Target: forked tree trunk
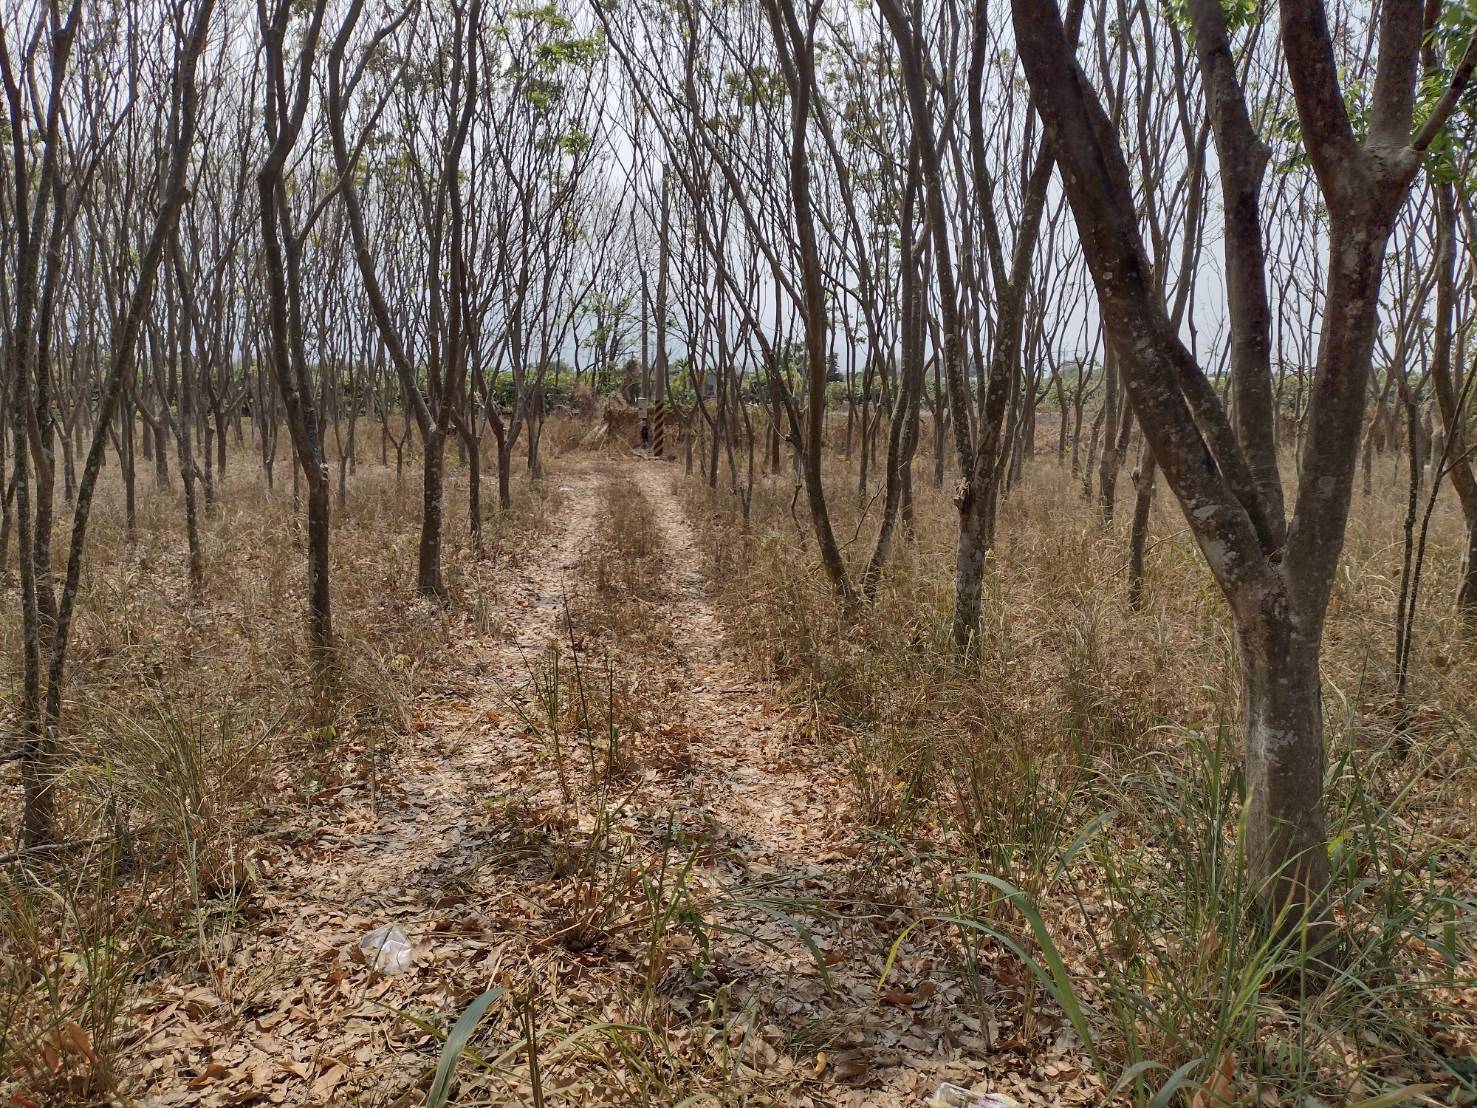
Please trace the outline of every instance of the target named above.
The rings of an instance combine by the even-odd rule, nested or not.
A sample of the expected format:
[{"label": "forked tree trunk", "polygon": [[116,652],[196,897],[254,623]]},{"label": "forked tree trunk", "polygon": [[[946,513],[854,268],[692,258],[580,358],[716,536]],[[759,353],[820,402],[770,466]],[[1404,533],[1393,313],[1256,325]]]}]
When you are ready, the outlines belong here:
[{"label": "forked tree trunk", "polygon": [[[772,0],[767,4],[772,34],[777,46],[791,99],[789,161],[791,198],[801,261],[801,312],[804,325],[806,362],[806,408],[800,457],[801,473],[824,572],[845,607],[853,607],[857,599],[830,519],[822,476],[822,460],[828,363],[828,326],[825,289],[816,232],[806,136],[816,81],[815,60],[792,5],[786,0]],[[800,440],[803,431],[791,404],[786,402],[792,434]]]},{"label": "forked tree trunk", "polygon": [[[952,637],[956,647],[966,651],[974,641],[979,627],[984,571],[994,536],[994,509],[1000,480],[1009,467],[1012,430],[1003,431],[1018,378],[1027,281],[1055,158],[1045,144],[1037,154],[1023,192],[1014,251],[1007,271],[994,218],[993,198],[983,190],[978,200],[997,291],[997,333],[978,414],[969,400],[969,384],[963,369],[968,337],[960,308],[944,193],[942,158],[932,122],[922,52],[913,22],[898,0],[882,0],[880,10],[897,44],[903,83],[915,133],[915,149],[921,176],[923,211],[927,212],[940,317],[939,359],[948,393],[940,398],[940,410],[950,417],[960,480],[953,499],[959,514]],[[969,64],[971,165],[977,181],[987,182],[986,135],[979,103],[989,41],[983,4],[974,13]],[[943,483],[942,419],[937,440],[936,477]],[[966,260],[976,247],[971,237],[958,244]],[[1081,13],[1081,0],[1075,0],[1069,22]]]},{"label": "forked tree trunk", "polygon": [[[1127,164],[1113,124],[1074,55],[1055,3],[1013,0],[1017,46],[1037,107],[1063,170],[1062,179],[1112,342],[1133,357],[1119,363],[1131,403],[1201,550],[1232,610],[1241,658],[1248,791],[1247,858],[1268,915],[1282,928],[1326,929],[1330,923],[1323,801],[1323,745],[1319,657],[1323,625],[1339,561],[1355,478],[1379,304],[1382,260],[1392,226],[1427,147],[1453,110],[1477,63],[1475,40],[1452,75],[1452,86],[1418,128],[1413,126],[1417,59],[1424,26],[1420,5],[1395,5],[1385,12],[1369,128],[1359,137],[1348,120],[1323,5],[1310,0],[1284,0],[1278,10],[1281,46],[1296,97],[1303,142],[1330,213],[1327,285],[1293,520],[1286,527],[1270,485],[1276,462],[1267,436],[1236,435],[1204,371],[1179,339],[1150,274]],[[1215,0],[1189,0],[1196,47],[1227,191],[1249,196],[1267,155],[1252,127],[1223,9]],[[1266,319],[1265,288],[1250,270],[1265,263],[1252,249],[1261,232],[1254,205],[1246,212],[1227,199],[1226,210],[1247,250],[1228,253],[1228,267],[1241,272],[1228,283],[1228,306],[1251,337]],[[1244,366],[1258,389],[1271,368],[1249,353]]]},{"label": "forked tree trunk", "polygon": [[911,501],[909,485],[910,460],[915,447],[918,427],[917,402],[923,379],[922,323],[922,279],[912,260],[917,247],[913,218],[918,188],[918,167],[915,148],[906,184],[901,225],[904,262],[901,271],[901,356],[897,368],[897,391],[889,424],[884,503],[877,541],[862,580],[862,594],[869,600],[874,599],[883,568],[887,563],[900,510],[905,518],[905,526],[911,526]]},{"label": "forked tree trunk", "polygon": [[[185,177],[189,151],[195,133],[195,64],[203,47],[213,0],[204,0],[196,13],[180,58],[176,107],[170,118],[171,157],[153,230],[139,258],[136,281],[118,325],[108,369],[98,388],[96,420],[76,494],[61,595],[51,623],[44,708],[40,699],[40,640],[36,571],[26,552],[29,503],[22,418],[17,420],[17,509],[21,543],[24,670],[20,709],[23,784],[22,847],[42,845],[55,841],[55,781],[58,768],[58,737],[71,623],[78,594],[93,497],[107,444],[108,430],[128,376],[134,371],[133,359],[142,323],[150,308],[161,256],[186,198]],[[17,368],[14,399],[17,415],[23,417],[30,367],[23,361]],[[30,344],[23,315],[18,355],[24,360]],[[55,132],[47,135],[48,149],[56,140]],[[65,33],[69,42],[74,26],[70,21]]]}]

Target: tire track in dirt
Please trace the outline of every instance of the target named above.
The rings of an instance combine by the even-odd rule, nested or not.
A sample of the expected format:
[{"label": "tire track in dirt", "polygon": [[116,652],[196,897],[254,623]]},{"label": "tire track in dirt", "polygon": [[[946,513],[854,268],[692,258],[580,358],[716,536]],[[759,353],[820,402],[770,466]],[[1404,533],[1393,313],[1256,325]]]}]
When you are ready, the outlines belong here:
[{"label": "tire track in dirt", "polygon": [[[447,935],[446,889],[476,846],[485,784],[510,757],[506,736],[475,704],[499,703],[535,654],[557,635],[570,574],[596,520],[597,475],[582,468],[561,478],[557,533],[543,550],[506,561],[497,568],[497,611],[510,635],[473,640],[467,673],[445,675],[465,699],[453,699],[444,691],[427,693],[415,704],[416,729],[397,745],[377,804],[366,794],[336,808],[311,810],[307,826],[279,836],[290,844],[287,850],[264,850],[250,925],[226,932],[216,959],[202,977],[178,972],[151,983],[135,1006],[135,1016],[148,1030],[120,1087],[149,1104],[329,1104],[356,1093],[372,1104],[387,1104],[421,1080],[434,1061],[421,1030],[398,1013],[409,1010],[458,1012],[494,970],[504,945],[484,933]],[[400,925],[414,943],[416,967],[402,975],[370,978],[354,956],[363,933],[386,922]]]},{"label": "tire track in dirt", "polygon": [[672,635],[681,647],[677,657],[669,660],[690,678],[684,705],[689,722],[698,725],[699,771],[694,781],[707,811],[733,829],[742,833],[761,856],[834,857],[838,843],[831,815],[849,806],[840,770],[815,748],[797,745],[792,726],[783,726],[766,711],[765,694],[773,694],[743,669],[726,648],[723,623],[706,596],[707,582],[691,527],[671,487],[671,470],[659,465],[639,465],[634,474],[638,487],[651,503],[670,562]]},{"label": "tire track in dirt", "polygon": [[[866,838],[851,804],[849,781],[838,752],[819,744],[804,706],[776,706],[783,693],[749,674],[726,641],[723,620],[707,596],[708,581],[694,533],[673,490],[674,471],[655,463],[634,466],[635,482],[651,504],[670,563],[668,607],[677,656],[666,661],[685,678],[682,714],[692,732],[693,774],[669,794],[669,803],[698,811],[726,842],[715,867],[731,899],[717,914],[732,931],[753,936],[731,951],[734,1001],[758,1011],[759,1036],[778,1048],[779,1058],[755,1060],[796,1075],[785,1103],[884,1107],[922,1103],[944,1078],[975,1085],[985,1072],[967,1056],[985,1046],[981,1021],[964,1012],[967,988],[935,942],[921,936],[903,945],[885,985],[878,982],[893,941],[916,917],[887,890],[897,875],[876,871],[877,842]],[[783,907],[794,926],[754,907],[754,889],[762,901]]]}]

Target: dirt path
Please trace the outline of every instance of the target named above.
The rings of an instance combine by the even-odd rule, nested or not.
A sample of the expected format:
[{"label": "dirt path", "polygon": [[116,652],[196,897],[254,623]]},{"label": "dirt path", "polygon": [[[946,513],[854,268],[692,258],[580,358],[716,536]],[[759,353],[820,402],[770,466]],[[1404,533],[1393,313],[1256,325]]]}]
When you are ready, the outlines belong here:
[{"label": "dirt path", "polygon": [[672,471],[659,465],[643,465],[636,470],[638,485],[653,506],[671,568],[670,617],[678,654],[669,660],[689,681],[684,698],[687,721],[695,730],[693,740],[698,768],[691,782],[694,803],[761,852],[756,864],[797,856],[818,861],[837,856],[838,841],[833,819],[814,820],[818,808],[831,816],[848,807],[840,773],[811,747],[796,745],[792,727],[778,726],[763,698],[773,693],[751,678],[724,647],[724,629],[706,596],[707,585],[691,530],[671,488]]},{"label": "dirt path", "polygon": [[[519,1047],[530,1011],[538,1029],[545,1094],[561,1103],[732,1102],[737,1090],[766,1102],[827,1105],[921,1104],[943,1076],[969,1084],[1002,1067],[988,1060],[979,1004],[921,931],[900,947],[887,983],[877,983],[892,942],[914,917],[888,895],[889,876],[870,868],[874,847],[850,814],[845,772],[817,742],[805,709],[777,704],[725,646],[693,533],[673,492],[673,467],[643,461],[578,465],[554,478],[563,494],[557,524],[541,548],[500,569],[496,627],[461,644],[459,678],[415,708],[417,729],[399,745],[377,809],[365,796],[339,806],[262,857],[261,887],[240,929],[205,969],[204,983],[156,982],[139,1016],[152,1029],[127,1090],[146,1104],[419,1104],[437,1060],[440,1030],[490,985],[510,992],[488,1015],[478,1042],[510,1044],[503,1084],[489,1077],[466,1103],[522,1103],[529,1070]],[[649,503],[664,583],[650,616],[666,630],[656,641],[606,642],[615,660],[604,672],[572,616],[590,589],[590,560],[620,479]],[[580,755],[540,723],[550,688],[563,688],[571,664],[608,683],[614,730],[617,676],[644,711],[634,768],[596,787],[569,781]],[[360,937],[385,922],[400,925],[415,944],[414,967],[395,976],[372,975],[356,956]],[[562,646],[566,677],[553,668],[552,642]],[[612,1037],[609,1024],[643,1028]]]},{"label": "dirt path", "polygon": [[[435,1059],[421,1030],[399,1013],[460,1011],[495,972],[506,945],[478,919],[453,912],[457,878],[475,847],[487,783],[506,769],[510,754],[498,725],[508,675],[515,679],[557,631],[572,568],[596,518],[597,476],[581,471],[564,483],[559,525],[547,548],[501,568],[500,611],[507,634],[466,644],[475,654],[457,697],[431,696],[416,706],[415,735],[397,749],[375,805],[364,796],[291,835],[290,849],[263,853],[264,888],[250,909],[257,926],[221,947],[219,961],[205,968],[209,985],[162,980],[139,1012],[152,1031],[139,1050],[141,1064],[130,1092],[148,1104],[338,1104],[357,1093],[371,1103],[393,1103],[383,1092],[416,1086]],[[371,976],[355,955],[364,933],[387,922],[399,925],[414,942],[416,967],[402,976]]]},{"label": "dirt path", "polygon": [[[674,471],[647,463],[634,472],[641,491],[653,505],[671,567],[670,612],[678,666],[685,680],[684,714],[691,731],[694,771],[668,798],[697,808],[728,847],[715,864],[722,918],[745,937],[730,953],[734,1000],[755,1012],[761,1040],[775,1048],[776,1058],[760,1048],[755,1067],[792,1076],[782,1099],[787,1103],[885,1106],[922,1104],[944,1078],[976,1085],[987,1069],[961,1059],[961,1038],[983,1049],[981,1021],[967,1013],[964,987],[928,941],[902,943],[886,984],[878,985],[893,942],[914,917],[896,901],[888,875],[873,868],[877,843],[860,833],[840,752],[817,740],[805,705],[774,705],[779,692],[752,678],[726,644],[723,624],[710,603],[695,538],[673,491]],[[784,910],[789,920],[768,919],[756,901]]]}]

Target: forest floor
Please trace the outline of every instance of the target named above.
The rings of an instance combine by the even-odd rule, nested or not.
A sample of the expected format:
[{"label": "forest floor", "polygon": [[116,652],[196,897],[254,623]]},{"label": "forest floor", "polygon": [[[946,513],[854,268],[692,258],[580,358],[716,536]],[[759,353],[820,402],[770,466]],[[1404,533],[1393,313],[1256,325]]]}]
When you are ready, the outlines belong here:
[{"label": "forest floor", "polygon": [[[500,989],[471,1037],[450,1103],[921,1105],[942,1080],[1008,1093],[1025,1103],[1098,1103],[1103,1095],[1063,1019],[1005,961],[965,974],[942,935],[914,925],[926,910],[910,893],[911,881],[854,816],[848,777],[817,733],[819,721],[745,668],[711,602],[693,532],[672,489],[677,470],[653,461],[568,459],[550,479],[562,494],[553,522],[500,567],[485,632],[462,625],[453,668],[414,704],[410,727],[376,772],[301,815],[266,812],[253,852],[253,885],[200,971],[176,971],[142,984],[132,1003],[140,1039],[124,1053],[113,1087],[138,1104],[421,1104],[431,1094],[449,1027],[486,990]],[[358,950],[365,933],[393,923],[413,942],[413,966],[388,976],[371,970]],[[1000,1006],[980,991],[1009,992],[1019,1002]]]}]

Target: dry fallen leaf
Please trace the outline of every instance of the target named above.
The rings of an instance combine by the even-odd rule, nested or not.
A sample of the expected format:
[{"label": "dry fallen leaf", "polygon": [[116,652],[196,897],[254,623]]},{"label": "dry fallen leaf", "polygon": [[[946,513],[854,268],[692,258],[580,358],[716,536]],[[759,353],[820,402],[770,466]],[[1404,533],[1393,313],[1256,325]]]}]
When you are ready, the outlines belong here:
[{"label": "dry fallen leaf", "polygon": [[195,1077],[187,1084],[190,1089],[200,1089],[219,1081],[231,1072],[227,1066],[212,1061],[206,1067],[203,1072]]},{"label": "dry fallen leaf", "polygon": [[870,1060],[863,1054],[858,1053],[837,1061],[833,1065],[832,1075],[834,1080],[841,1081],[854,1081],[864,1077],[870,1072]]},{"label": "dry fallen leaf", "polygon": [[69,1053],[80,1054],[90,1062],[96,1062],[96,1057],[90,1036],[76,1022],[69,1020],[62,1024],[58,1031],[59,1042],[64,1050]]},{"label": "dry fallen leaf", "polygon": [[1219,1108],[1233,1103],[1235,1098],[1234,1076],[1236,1068],[1236,1059],[1233,1051],[1227,1050],[1222,1056],[1219,1067],[1208,1084],[1196,1093],[1192,1101],[1192,1108]]},{"label": "dry fallen leaf", "polygon": [[341,1084],[347,1075],[347,1070],[342,1064],[334,1063],[312,1083],[312,1093],[319,1098],[327,1098],[339,1084]]}]

